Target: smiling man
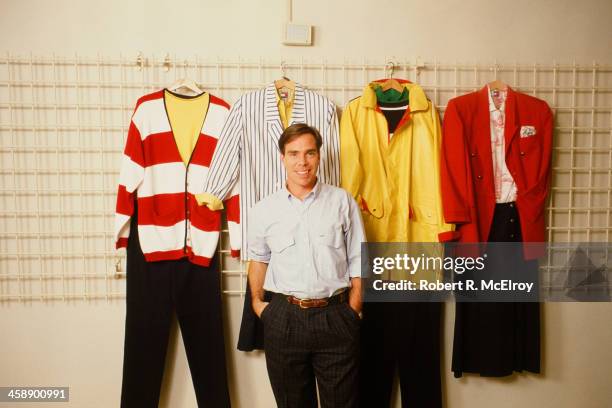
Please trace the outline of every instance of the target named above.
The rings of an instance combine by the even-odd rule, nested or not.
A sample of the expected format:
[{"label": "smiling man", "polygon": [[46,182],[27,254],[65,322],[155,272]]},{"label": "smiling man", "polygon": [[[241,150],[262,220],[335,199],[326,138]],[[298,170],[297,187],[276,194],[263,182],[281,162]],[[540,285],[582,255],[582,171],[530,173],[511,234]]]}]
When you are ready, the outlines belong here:
[{"label": "smiling man", "polygon": [[[286,187],[262,200],[251,211],[248,232],[249,256],[250,261],[248,275],[254,310],[264,323],[264,344],[268,373],[278,407],[317,407],[317,383],[321,407],[357,407],[359,330],[361,305],[361,284],[360,279],[361,243],[366,240],[358,205],[345,190],[319,182],[317,176],[322,140],[318,130],[305,124],[294,124],[285,130],[278,142],[282,160],[287,173]],[[264,302],[264,289],[275,293],[270,303]]]}]

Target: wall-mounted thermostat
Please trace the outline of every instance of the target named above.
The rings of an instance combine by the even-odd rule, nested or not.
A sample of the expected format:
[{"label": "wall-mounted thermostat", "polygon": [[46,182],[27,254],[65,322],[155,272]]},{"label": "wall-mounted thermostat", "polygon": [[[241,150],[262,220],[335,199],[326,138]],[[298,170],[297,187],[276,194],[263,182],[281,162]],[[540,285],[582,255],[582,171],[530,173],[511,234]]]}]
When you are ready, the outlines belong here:
[{"label": "wall-mounted thermostat", "polygon": [[308,25],[297,24],[291,23],[286,23],[285,26],[283,44],[285,45],[308,46],[312,45],[312,26]]}]

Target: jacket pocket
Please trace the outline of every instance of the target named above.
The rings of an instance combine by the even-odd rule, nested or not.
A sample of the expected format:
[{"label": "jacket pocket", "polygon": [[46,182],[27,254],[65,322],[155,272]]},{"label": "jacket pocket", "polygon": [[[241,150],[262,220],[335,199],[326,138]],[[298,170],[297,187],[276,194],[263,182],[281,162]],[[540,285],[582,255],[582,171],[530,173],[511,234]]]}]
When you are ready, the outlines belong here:
[{"label": "jacket pocket", "polygon": [[436,212],[431,208],[434,206],[428,207],[430,206],[424,206],[413,206],[411,207],[414,213],[415,221],[427,224],[434,225],[438,225],[438,218]]},{"label": "jacket pocket", "polygon": [[198,205],[197,201],[194,198],[189,200],[190,204],[189,208],[190,210],[189,218],[191,222],[195,227],[205,231],[219,231],[221,227],[221,211],[212,211],[205,205]]},{"label": "jacket pocket", "polygon": [[180,214],[180,209],[184,209],[184,198],[179,195],[162,194],[152,196],[153,212],[156,218],[164,220],[170,219],[176,217],[177,214]]},{"label": "jacket pocket", "polygon": [[538,153],[541,149],[541,139],[536,134],[532,136],[519,138],[520,155],[524,157],[533,155],[534,153]]},{"label": "jacket pocket", "polygon": [[370,199],[366,200],[363,196],[360,196],[360,203],[362,211],[369,215],[379,219],[383,217],[384,213],[383,202],[381,201],[377,201]]}]

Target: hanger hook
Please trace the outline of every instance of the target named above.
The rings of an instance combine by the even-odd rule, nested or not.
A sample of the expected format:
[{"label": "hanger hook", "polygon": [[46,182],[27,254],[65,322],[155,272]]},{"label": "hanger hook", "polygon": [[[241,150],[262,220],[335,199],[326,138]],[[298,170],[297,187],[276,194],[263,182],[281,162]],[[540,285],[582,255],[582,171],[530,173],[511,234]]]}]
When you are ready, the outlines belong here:
[{"label": "hanger hook", "polygon": [[286,79],[287,79],[286,72],[286,65],[285,61],[281,61],[280,65],[280,69],[282,77]]},{"label": "hanger hook", "polygon": [[490,70],[494,75],[496,78],[498,74],[500,66],[499,65],[496,61],[492,66],[491,64]]},{"label": "hanger hook", "polygon": [[142,52],[139,52],[137,56],[136,63],[136,67],[138,71],[142,71],[142,70],[144,66],[144,58]]},{"label": "hanger hook", "polygon": [[169,53],[167,53],[164,59],[163,64],[163,68],[165,72],[169,72],[171,66],[171,62],[170,58]]},{"label": "hanger hook", "polygon": [[390,73],[389,78],[393,78],[394,73],[395,69],[395,63],[391,60],[386,64],[385,69],[390,69],[391,72]]}]

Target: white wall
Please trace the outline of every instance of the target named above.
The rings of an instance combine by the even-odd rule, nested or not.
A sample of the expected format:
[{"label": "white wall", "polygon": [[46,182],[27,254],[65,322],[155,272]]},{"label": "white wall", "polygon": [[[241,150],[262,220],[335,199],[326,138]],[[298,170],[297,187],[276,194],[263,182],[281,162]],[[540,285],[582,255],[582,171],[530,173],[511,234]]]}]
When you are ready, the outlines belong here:
[{"label": "white wall", "polygon": [[[285,17],[284,0],[173,1],[90,1],[0,0],[0,51],[22,54],[94,55],[99,52],[105,55],[165,54],[260,58],[327,58],[331,60],[395,57],[443,61],[549,63],[553,61],[612,63],[612,2],[608,0],[554,1],[448,0],[444,1],[356,0],[294,0],[294,21],[315,25],[315,46],[307,48],[280,46],[281,23]],[[88,303],[76,301],[69,304],[0,304],[0,385],[50,385],[71,387],[71,406],[93,408],[118,406],[121,377],[124,308],[123,301]],[[445,314],[444,379],[446,400],[449,407],[570,407],[597,408],[612,405],[609,380],[612,376],[612,304],[546,304],[544,310],[544,374],[514,376],[508,379],[488,379],[471,376],[456,381],[450,373],[453,312],[448,306]],[[234,351],[242,306],[240,297],[226,296],[226,333],[233,403],[235,407],[266,408],[274,405],[261,354],[247,354]],[[182,408],[196,406],[181,339],[175,336],[172,343],[161,406]]]},{"label": "white wall", "polygon": [[609,25],[612,14],[612,2],[605,0],[574,1],[570,0],[454,0],[432,1],[398,0],[294,0],[294,22],[315,25],[315,45],[311,47],[288,47],[280,45],[281,25],[286,15],[286,0],[188,0],[184,1],[134,0],[79,1],[75,0],[1,0],[0,47],[2,51],[69,54],[75,52],[94,55],[98,52],[114,55],[120,52],[130,55],[138,52],[164,54],[168,52],[183,55],[266,57],[293,56],[338,58],[345,57],[353,58],[390,56],[434,58],[447,62],[457,61],[546,62],[556,60],[567,62],[612,62],[612,30]]}]

